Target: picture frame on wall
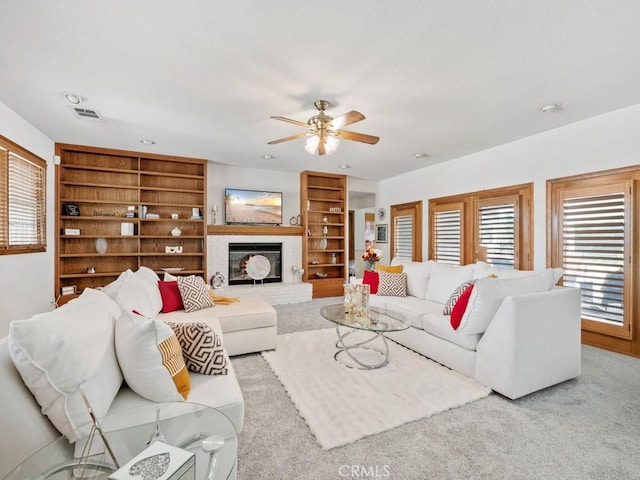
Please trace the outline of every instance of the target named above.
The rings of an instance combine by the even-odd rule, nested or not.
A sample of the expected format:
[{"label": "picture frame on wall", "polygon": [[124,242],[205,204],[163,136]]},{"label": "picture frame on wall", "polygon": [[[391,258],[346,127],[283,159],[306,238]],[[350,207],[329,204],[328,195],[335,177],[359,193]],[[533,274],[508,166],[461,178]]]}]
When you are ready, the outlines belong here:
[{"label": "picture frame on wall", "polygon": [[80,210],[78,205],[77,204],[69,203],[65,203],[64,206],[64,214],[68,216],[80,216]]},{"label": "picture frame on wall", "polygon": [[376,243],[387,243],[388,241],[388,224],[376,224],[376,229],[375,231],[376,235],[375,239]]}]

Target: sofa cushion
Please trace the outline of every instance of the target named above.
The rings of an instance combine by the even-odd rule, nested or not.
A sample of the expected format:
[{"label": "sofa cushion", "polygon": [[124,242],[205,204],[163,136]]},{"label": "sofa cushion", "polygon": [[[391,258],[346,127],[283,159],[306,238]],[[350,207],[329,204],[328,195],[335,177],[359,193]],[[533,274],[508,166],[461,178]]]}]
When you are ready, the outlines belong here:
[{"label": "sofa cushion", "polygon": [[116,297],[121,288],[128,277],[133,276],[133,272],[129,269],[121,273],[116,280],[103,287],[102,287],[100,291],[110,297],[111,299],[116,300]]},{"label": "sofa cushion", "polygon": [[478,343],[483,334],[469,334],[460,330],[452,330],[449,317],[441,314],[441,312],[434,314],[428,314],[423,317],[423,330],[430,334],[453,343],[468,350],[475,351]]},{"label": "sofa cushion", "polygon": [[184,308],[187,313],[215,306],[213,299],[209,296],[209,290],[202,277],[192,275],[185,277],[177,277],[177,283],[184,306]]},{"label": "sofa cushion", "polygon": [[403,273],[403,266],[401,265],[392,265],[386,266],[378,264],[376,264],[376,269],[378,272],[397,273]]},{"label": "sofa cushion", "polygon": [[370,306],[380,308],[384,308],[402,314],[415,328],[423,329],[423,318],[425,314],[432,314],[441,315],[442,309],[442,305],[435,302],[422,300],[412,296],[402,297],[392,297],[372,295],[370,299]]},{"label": "sofa cushion", "polygon": [[177,281],[158,281],[158,285],[163,303],[162,313],[167,313],[178,310],[184,309],[182,298],[178,286]]},{"label": "sofa cushion", "polygon": [[130,312],[136,310],[142,315],[148,318],[153,318],[162,310],[163,306],[162,299],[158,285],[158,277],[153,271],[145,267],[140,267],[140,269],[131,275],[126,276],[119,289],[116,294],[115,299],[122,309]]},{"label": "sofa cushion", "polygon": [[456,330],[459,328],[463,316],[466,311],[470,297],[474,287],[473,283],[468,286],[460,296],[456,302],[452,310],[450,319],[450,323],[453,329]]},{"label": "sofa cushion", "polygon": [[389,296],[406,297],[406,274],[402,273],[388,273],[384,271],[379,271],[379,283],[377,293],[380,296]]},{"label": "sofa cushion", "polygon": [[189,376],[178,340],[172,329],[160,320],[145,318],[135,313],[123,312],[116,322],[115,337],[115,344],[118,361],[125,379],[130,388],[140,395],[152,401],[161,402],[182,401],[187,398],[190,388]]},{"label": "sofa cushion", "polygon": [[552,286],[553,274],[552,268],[519,278],[503,279],[485,277],[477,280],[471,294],[467,308],[461,320],[460,330],[468,334],[479,334],[485,331],[505,297],[549,290]]},{"label": "sofa cushion", "polygon": [[365,270],[363,276],[362,283],[370,285],[370,294],[376,294],[379,286],[379,276],[378,272],[373,271]]},{"label": "sofa cushion", "polygon": [[424,300],[428,285],[430,273],[430,269],[431,261],[423,262],[412,262],[414,261],[398,258],[393,258],[392,265],[397,264],[403,266],[403,271],[407,276],[407,295],[413,296]]},{"label": "sofa cushion", "polygon": [[29,319],[11,322],[8,339],[10,355],[25,384],[32,393],[44,413],[61,433],[68,435],[70,441],[75,441],[88,433],[90,419],[81,392],[85,394],[97,416],[102,418],[106,414],[122,383],[122,377],[114,349],[114,321],[121,314],[118,305],[106,295],[94,289],[85,289],[77,299],[55,310],[37,315]]},{"label": "sofa cushion", "polygon": [[203,322],[189,322],[187,323],[168,323],[175,333],[179,341],[187,368],[191,371],[207,375],[227,375],[227,362],[220,335],[219,337],[210,326]]},{"label": "sofa cushion", "polygon": [[436,262],[432,262],[430,269],[430,276],[427,290],[425,295],[425,299],[437,302],[443,305],[446,303],[451,294],[459,285],[472,279],[474,265],[458,266]]},{"label": "sofa cushion", "polygon": [[451,315],[453,309],[459,299],[462,295],[474,282],[473,280],[468,282],[465,282],[458,286],[451,294],[445,305],[442,313],[445,315]]},{"label": "sofa cushion", "polygon": [[498,272],[500,269],[485,262],[481,261],[474,262],[474,266],[472,279],[476,279],[490,276],[494,275],[497,276]]}]

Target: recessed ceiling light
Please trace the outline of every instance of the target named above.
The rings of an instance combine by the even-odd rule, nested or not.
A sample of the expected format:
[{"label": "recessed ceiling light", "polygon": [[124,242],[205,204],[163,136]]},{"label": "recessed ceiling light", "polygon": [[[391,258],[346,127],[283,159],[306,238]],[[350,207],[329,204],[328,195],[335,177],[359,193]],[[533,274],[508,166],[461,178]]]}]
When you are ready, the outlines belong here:
[{"label": "recessed ceiling light", "polygon": [[343,169],[347,169],[351,168],[350,165],[344,164],[338,166],[340,167],[338,168]]},{"label": "recessed ceiling light", "polygon": [[275,158],[274,156],[267,154],[266,154],[261,157],[266,160],[267,160]]},{"label": "recessed ceiling light", "polygon": [[155,141],[148,139],[141,139],[140,142],[141,143],[145,145],[155,145],[156,143]]},{"label": "recessed ceiling light", "polygon": [[415,153],[414,155],[416,159],[424,158],[428,156],[428,154],[421,152],[417,152],[419,153]]},{"label": "recessed ceiling light", "polygon": [[561,109],[563,104],[559,103],[554,103],[552,104],[548,104],[540,107],[540,111],[543,113],[547,113],[556,111]]},{"label": "recessed ceiling light", "polygon": [[76,105],[81,103],[81,102],[85,100],[84,98],[76,94],[72,93],[65,93],[65,98],[71,103]]}]

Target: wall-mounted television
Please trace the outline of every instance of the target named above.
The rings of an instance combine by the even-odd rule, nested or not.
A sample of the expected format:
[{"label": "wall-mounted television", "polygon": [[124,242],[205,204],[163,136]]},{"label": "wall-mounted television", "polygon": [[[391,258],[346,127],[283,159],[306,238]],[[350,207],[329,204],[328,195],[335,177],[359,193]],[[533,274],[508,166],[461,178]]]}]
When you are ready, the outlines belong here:
[{"label": "wall-mounted television", "polygon": [[248,224],[271,225],[280,225],[282,222],[282,192],[275,192],[259,190],[250,190],[225,188],[225,222],[228,224]]}]

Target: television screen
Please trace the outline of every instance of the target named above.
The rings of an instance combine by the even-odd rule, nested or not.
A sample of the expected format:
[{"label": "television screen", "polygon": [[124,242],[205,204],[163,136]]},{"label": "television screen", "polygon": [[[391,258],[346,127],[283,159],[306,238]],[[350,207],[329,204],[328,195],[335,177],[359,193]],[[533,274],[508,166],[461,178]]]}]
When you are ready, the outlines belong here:
[{"label": "television screen", "polygon": [[249,224],[278,225],[282,223],[282,192],[259,191],[227,188],[225,191],[225,222],[228,224]]}]

